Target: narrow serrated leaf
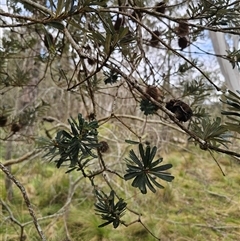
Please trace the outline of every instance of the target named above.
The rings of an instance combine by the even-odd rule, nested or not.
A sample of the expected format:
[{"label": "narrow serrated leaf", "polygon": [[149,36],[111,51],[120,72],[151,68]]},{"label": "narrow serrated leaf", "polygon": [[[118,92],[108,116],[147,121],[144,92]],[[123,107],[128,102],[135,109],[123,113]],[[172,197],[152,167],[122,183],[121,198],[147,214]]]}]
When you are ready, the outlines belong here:
[{"label": "narrow serrated leaf", "polygon": [[136,145],[134,144],[139,144],[139,142],[138,141],[126,140],[125,141],[126,143]]},{"label": "narrow serrated leaf", "polygon": [[56,16],[58,16],[62,13],[64,6],[64,0],[58,0],[57,3]]},{"label": "narrow serrated leaf", "polygon": [[149,189],[154,193],[156,192],[156,190],[151,183],[147,175],[143,176],[145,177],[145,182]]},{"label": "narrow serrated leaf", "polygon": [[53,21],[46,23],[46,25],[51,26],[59,30],[63,30],[64,29],[64,25],[60,22],[56,21]]},{"label": "narrow serrated leaf", "polygon": [[171,168],[172,168],[172,164],[164,164],[166,165],[159,166],[151,169],[149,172],[159,172],[167,170]]}]

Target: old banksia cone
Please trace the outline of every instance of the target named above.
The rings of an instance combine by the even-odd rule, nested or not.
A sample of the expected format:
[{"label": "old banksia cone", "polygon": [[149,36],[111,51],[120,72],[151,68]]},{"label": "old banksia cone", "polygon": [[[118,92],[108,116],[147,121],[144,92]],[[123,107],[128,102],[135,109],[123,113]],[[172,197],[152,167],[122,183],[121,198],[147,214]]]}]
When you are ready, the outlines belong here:
[{"label": "old banksia cone", "polygon": [[160,88],[156,86],[150,85],[146,88],[146,93],[149,95],[155,100],[159,102],[162,102],[163,100],[163,94]]},{"label": "old banksia cone", "polygon": [[186,48],[189,44],[188,38],[186,37],[180,37],[178,40],[178,45],[181,49],[182,50]]},{"label": "old banksia cone", "polygon": [[99,151],[102,153],[104,153],[108,151],[109,150],[109,146],[107,142],[105,141],[100,141],[99,144],[100,144]]},{"label": "old banksia cone", "polygon": [[189,26],[187,22],[185,22],[181,21],[176,29],[177,34],[179,37],[183,37],[188,35],[189,33]]},{"label": "old banksia cone", "polygon": [[19,124],[15,123],[13,123],[11,127],[11,131],[14,133],[18,132],[21,128],[21,126]]},{"label": "old banksia cone", "polygon": [[6,125],[7,121],[7,117],[2,115],[0,117],[0,127],[4,127]]},{"label": "old banksia cone", "polygon": [[192,116],[193,114],[192,110],[187,104],[180,100],[177,100],[173,99],[166,103],[166,108],[171,111],[171,112],[175,114],[176,117],[179,121],[184,122],[188,121]]},{"label": "old banksia cone", "polygon": [[157,12],[164,14],[166,9],[166,5],[164,1],[163,1],[159,3],[158,2],[155,6],[157,7],[155,8]]},{"label": "old banksia cone", "polygon": [[[156,47],[157,46],[159,41],[157,37],[152,34],[152,39],[150,40],[150,44],[152,47]],[[158,36],[160,36],[160,32],[157,30],[156,30],[152,32],[154,33],[154,34]]]},{"label": "old banksia cone", "polygon": [[124,18],[122,18],[118,16],[114,25],[114,29],[117,31],[119,31],[120,28],[124,26],[124,21],[125,23]]}]

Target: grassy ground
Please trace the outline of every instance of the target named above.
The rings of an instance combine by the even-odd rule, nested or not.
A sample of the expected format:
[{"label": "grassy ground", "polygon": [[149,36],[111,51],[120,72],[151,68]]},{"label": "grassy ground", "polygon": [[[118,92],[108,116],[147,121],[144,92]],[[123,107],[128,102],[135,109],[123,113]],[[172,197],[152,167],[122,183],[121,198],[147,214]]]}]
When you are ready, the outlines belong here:
[{"label": "grassy ground", "polygon": [[[131,187],[131,183],[122,183],[113,179],[113,185],[128,204],[128,207],[142,214],[142,221],[147,228],[163,241],[201,241],[205,240],[218,241],[240,240],[240,165],[226,156],[215,155],[226,176],[223,176],[217,165],[207,152],[203,152],[192,146],[191,152],[183,151],[172,151],[163,155],[164,163],[173,163],[172,174],[176,177],[171,184],[163,183],[166,189],[158,190],[156,194],[150,193],[143,195]],[[101,241],[140,240],[148,241],[155,240],[140,223],[135,223],[127,227],[121,226],[115,230],[111,225],[104,228],[97,228],[103,221],[94,213],[94,198],[90,182],[84,179],[79,181],[67,214],[52,217],[66,202],[70,185],[81,174],[76,172],[72,175],[65,174],[63,169],[56,169],[53,164],[36,160],[13,167],[14,174],[22,183],[25,187],[38,217],[50,217],[39,221],[47,240],[58,241],[66,241],[66,229],[72,241]],[[20,192],[15,186],[13,203],[7,203],[13,215],[19,222],[27,224],[24,229],[26,240],[32,241],[40,240],[32,223],[28,223],[31,219]],[[0,240],[14,241],[19,240],[20,232],[20,227],[7,218],[10,214],[2,207],[0,219]],[[137,220],[137,216],[127,211],[123,219],[128,223]],[[4,175],[0,172],[1,197],[5,198],[6,194],[4,188]]]}]

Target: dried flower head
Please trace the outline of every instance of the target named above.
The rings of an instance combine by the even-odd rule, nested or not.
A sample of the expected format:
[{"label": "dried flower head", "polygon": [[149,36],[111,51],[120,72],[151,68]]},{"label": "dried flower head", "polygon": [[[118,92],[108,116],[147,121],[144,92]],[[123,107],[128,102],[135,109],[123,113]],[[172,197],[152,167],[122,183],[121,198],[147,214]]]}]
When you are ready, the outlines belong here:
[{"label": "dried flower head", "polygon": [[192,116],[193,114],[192,110],[187,104],[180,100],[177,100],[173,99],[166,103],[166,108],[171,111],[171,112],[175,114],[176,117],[179,121],[184,122],[188,121]]},{"label": "dried flower head", "polygon": [[159,3],[158,2],[155,6],[157,7],[155,8],[157,12],[164,14],[166,9],[166,5],[164,1],[163,1]]},{"label": "dried flower head", "polygon": [[146,90],[146,93],[149,95],[155,100],[159,102],[162,102],[163,100],[163,94],[160,88],[156,86],[150,85],[149,85]]},{"label": "dried flower head", "polygon": [[11,127],[11,131],[14,133],[18,132],[21,128],[21,126],[17,123],[13,123]]},{"label": "dried flower head", "polygon": [[178,44],[181,49],[182,50],[186,48],[188,45],[189,47],[189,42],[187,37],[180,37],[178,40]]},{"label": "dried flower head", "polygon": [[94,113],[90,113],[88,116],[88,119],[91,121],[95,119],[96,119],[96,117]]},{"label": "dried flower head", "polygon": [[87,58],[88,63],[89,65],[93,65],[97,62],[93,59]]},{"label": "dried flower head", "polygon": [[179,21],[179,26],[176,28],[177,34],[179,37],[183,37],[189,34],[189,26],[187,22],[185,22],[181,21],[180,23]]},{"label": "dried flower head", "polygon": [[109,146],[107,142],[105,141],[100,141],[99,144],[100,144],[99,151],[102,153],[104,153],[108,151],[109,150]]},{"label": "dried flower head", "polygon": [[125,21],[123,20],[125,19],[118,16],[114,25],[114,29],[117,31],[123,26]]},{"label": "dried flower head", "polygon": [[[152,47],[156,47],[157,46],[159,41],[157,37],[153,35],[152,34],[152,39],[150,40],[150,44]],[[160,36],[160,32],[157,30],[156,30],[152,32],[154,33],[154,34],[158,36]]]},{"label": "dried flower head", "polygon": [[6,125],[7,121],[7,117],[2,115],[0,117],[0,127],[4,127]]}]

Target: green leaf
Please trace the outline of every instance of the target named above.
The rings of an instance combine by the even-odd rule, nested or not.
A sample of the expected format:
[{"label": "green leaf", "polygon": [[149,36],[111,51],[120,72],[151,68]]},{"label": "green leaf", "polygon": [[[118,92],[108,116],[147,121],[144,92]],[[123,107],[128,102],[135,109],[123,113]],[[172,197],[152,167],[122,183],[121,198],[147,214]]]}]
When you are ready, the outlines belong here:
[{"label": "green leaf", "polygon": [[150,172],[159,172],[164,171],[168,169],[172,168],[172,164],[167,164],[154,168],[151,169]]},{"label": "green leaf", "polygon": [[127,27],[123,28],[121,27],[119,31],[119,39],[121,39],[125,37],[129,32],[129,28]]},{"label": "green leaf", "polygon": [[111,51],[111,46],[112,34],[110,33],[106,35],[106,37],[104,47],[106,55],[109,55]]},{"label": "green leaf", "polygon": [[151,164],[151,170],[156,166],[162,162],[163,160],[163,158],[159,158],[159,159],[155,161],[152,163]]},{"label": "green leaf", "polygon": [[134,144],[139,144],[141,142],[129,140],[125,140],[126,143],[136,145]]},{"label": "green leaf", "polygon": [[72,139],[72,137],[69,133],[64,130],[61,131],[61,132],[63,136],[64,136],[69,139]]},{"label": "green leaf", "polygon": [[155,156],[157,151],[157,147],[155,145],[152,149],[151,153],[149,157],[149,160],[152,162]]},{"label": "green leaf", "polygon": [[136,163],[139,167],[143,168],[143,164],[142,163],[138,158],[132,149],[130,152],[130,155],[129,156],[132,161]]},{"label": "green leaf", "polygon": [[128,169],[129,167],[129,172],[138,172],[142,171],[142,168],[141,167],[128,164],[127,165]]},{"label": "green leaf", "polygon": [[62,13],[64,6],[64,0],[58,0],[57,2],[56,17],[57,17]]},{"label": "green leaf", "polygon": [[145,155],[142,143],[140,143],[139,146],[139,152],[143,162],[145,168]]},{"label": "green leaf", "polygon": [[168,173],[164,173],[166,174],[155,172],[151,172],[151,174],[157,176],[159,178],[168,182],[170,182],[175,178]]},{"label": "green leaf", "polygon": [[150,175],[149,176],[150,179],[154,184],[155,185],[159,188],[162,189],[165,187],[163,186],[156,181],[155,178]]},{"label": "green leaf", "polygon": [[111,221],[107,221],[109,222],[106,222],[98,226],[100,228],[108,225],[113,222]]},{"label": "green leaf", "polygon": [[57,21],[52,21],[45,24],[52,27],[53,27],[59,30],[64,30],[64,26],[61,22]]},{"label": "green leaf", "polygon": [[143,176],[145,177],[145,182],[149,189],[154,193],[156,192],[156,190],[153,186],[149,180],[148,175]]},{"label": "green leaf", "polygon": [[133,172],[132,173],[128,173],[124,175],[124,179],[127,180],[133,179],[134,178],[139,175],[139,173]]}]

